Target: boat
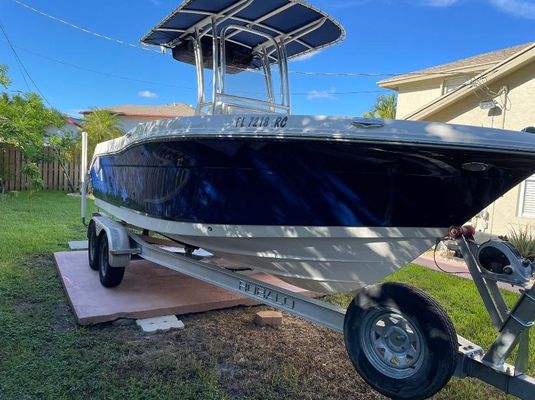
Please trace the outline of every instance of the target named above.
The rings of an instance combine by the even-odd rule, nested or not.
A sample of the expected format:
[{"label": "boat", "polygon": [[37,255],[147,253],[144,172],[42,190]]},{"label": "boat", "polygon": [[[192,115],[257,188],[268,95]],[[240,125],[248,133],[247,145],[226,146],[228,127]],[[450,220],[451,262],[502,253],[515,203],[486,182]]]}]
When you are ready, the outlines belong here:
[{"label": "boat", "polygon": [[[535,172],[535,135],[525,133],[439,123],[292,114],[288,61],[336,44],[345,38],[344,28],[330,16],[301,0],[187,0],[143,37],[142,43],[171,51],[174,59],[195,66],[198,78],[198,103],[195,116],[156,121],[140,125],[122,137],[97,145],[90,169],[90,179],[97,207],[125,223],[166,237],[253,270],[272,274],[294,285],[320,293],[349,292],[377,282],[406,265],[447,235],[449,226],[461,225]],[[229,91],[228,81],[248,72],[263,77],[262,96]],[[212,87],[204,84],[211,77]]]}]

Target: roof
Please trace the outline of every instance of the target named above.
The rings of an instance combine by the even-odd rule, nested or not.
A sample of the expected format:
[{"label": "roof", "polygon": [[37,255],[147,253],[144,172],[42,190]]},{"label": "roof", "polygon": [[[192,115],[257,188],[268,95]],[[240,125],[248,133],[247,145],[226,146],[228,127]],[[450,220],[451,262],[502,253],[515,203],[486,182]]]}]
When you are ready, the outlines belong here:
[{"label": "roof", "polygon": [[[172,104],[158,105],[154,106],[136,105],[123,105],[100,108],[99,110],[104,110],[119,116],[141,117],[150,118],[171,118],[191,116],[195,114],[195,110],[191,107],[182,103],[174,103]],[[79,113],[85,115],[90,114],[96,110],[86,110]]]},{"label": "roof", "polygon": [[478,73],[486,70],[508,59],[517,53],[527,48],[535,43],[533,42],[523,44],[499,50],[478,55],[448,63],[413,72],[406,74],[400,75],[378,82],[380,87],[394,88],[398,85],[407,82],[417,81],[439,77],[469,72]]},{"label": "roof", "polygon": [[81,129],[81,125],[83,121],[82,119],[77,118],[69,116],[65,116],[64,118],[67,124],[70,125],[71,125],[79,129]]},{"label": "roof", "polygon": [[52,126],[46,128],[45,137],[50,138],[50,137],[69,138],[78,138],[82,129],[81,124],[83,122],[81,119],[75,118],[68,116],[64,116],[65,124],[60,127]]},{"label": "roof", "polygon": [[436,99],[417,110],[412,112],[408,115],[403,117],[403,119],[418,120],[423,120],[457,102],[476,91],[481,86],[482,82],[487,86],[524,67],[535,63],[535,41],[515,53],[511,56],[501,62],[497,63],[471,79],[457,89],[446,94]]},{"label": "roof", "polygon": [[[230,25],[251,28],[262,34],[267,34],[286,45],[288,58],[298,57],[336,43],[345,37],[344,28],[327,14],[301,0],[187,0],[141,39],[142,44],[161,46],[173,49],[180,49],[180,59],[173,50],[174,57],[183,62],[193,63],[193,47],[188,38],[194,36],[196,29],[201,35],[206,34],[202,39],[203,45],[206,49],[205,53],[211,52],[212,18],[217,18],[217,36],[221,37],[222,32]],[[238,61],[240,69],[249,56],[261,49],[273,50],[274,46],[266,37],[248,32],[228,30],[228,47],[237,47],[236,52],[240,53],[238,57],[228,57],[227,65],[231,66]],[[255,69],[259,65],[249,65]],[[277,58],[270,57],[275,62]]]}]

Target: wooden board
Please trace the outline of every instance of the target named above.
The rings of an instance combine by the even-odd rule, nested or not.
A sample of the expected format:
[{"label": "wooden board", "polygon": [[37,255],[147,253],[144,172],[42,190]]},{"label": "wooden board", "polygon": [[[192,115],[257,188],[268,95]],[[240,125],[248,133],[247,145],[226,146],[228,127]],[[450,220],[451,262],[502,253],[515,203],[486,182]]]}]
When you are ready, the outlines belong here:
[{"label": "wooden board", "polygon": [[[112,321],[121,318],[131,318],[135,319],[203,312],[245,305],[253,305],[257,303],[232,292],[228,291],[143,260],[134,262],[127,268],[123,282],[119,287],[111,289],[104,288],[100,283],[98,272],[91,270],[88,264],[86,251],[55,253],[56,266],[77,321],[82,325],[89,325]],[[259,273],[252,276],[259,280],[304,295],[312,296],[312,293],[288,284],[273,276]]]},{"label": "wooden board", "polygon": [[[27,161],[19,150],[12,146],[4,144],[0,144],[0,176],[4,181],[4,185],[5,191],[21,191],[30,189],[30,181],[26,175],[22,174],[22,170],[27,163]],[[39,169],[44,183],[44,189],[69,192],[71,191],[67,176],[71,178],[75,191],[80,190],[80,166],[78,160],[74,160],[74,162],[65,162],[66,173],[58,160],[51,161],[45,161],[37,163]],[[53,149],[48,149],[44,152],[50,156],[56,151]]]}]

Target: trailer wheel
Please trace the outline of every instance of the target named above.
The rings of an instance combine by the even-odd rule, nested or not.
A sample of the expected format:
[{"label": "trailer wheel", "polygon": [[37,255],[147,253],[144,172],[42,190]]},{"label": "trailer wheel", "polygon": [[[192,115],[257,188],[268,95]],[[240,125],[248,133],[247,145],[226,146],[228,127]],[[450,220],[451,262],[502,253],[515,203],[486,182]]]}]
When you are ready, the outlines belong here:
[{"label": "trailer wheel", "polygon": [[88,256],[90,268],[94,270],[99,270],[99,266],[98,261],[99,258],[98,253],[98,238],[96,234],[96,227],[94,221],[89,222],[87,237],[88,235]]},{"label": "trailer wheel", "polygon": [[105,287],[110,288],[117,287],[122,282],[125,270],[125,267],[114,267],[110,266],[109,261],[109,247],[107,235],[105,233],[101,235],[99,242],[99,275],[101,284]]},{"label": "trailer wheel", "polygon": [[362,290],[348,307],[344,324],[344,336],[347,351],[354,366],[363,379],[378,392],[393,399],[404,400],[428,399],[442,389],[452,377],[456,366],[458,347],[457,335],[452,322],[438,302],[425,293],[410,286],[396,283],[387,283],[382,285],[373,286]]}]

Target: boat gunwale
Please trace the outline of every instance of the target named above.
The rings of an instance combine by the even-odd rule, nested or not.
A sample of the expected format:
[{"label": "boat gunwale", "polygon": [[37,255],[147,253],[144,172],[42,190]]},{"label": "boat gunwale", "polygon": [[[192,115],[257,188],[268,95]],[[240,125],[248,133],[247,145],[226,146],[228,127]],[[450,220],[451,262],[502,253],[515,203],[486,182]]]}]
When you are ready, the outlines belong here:
[{"label": "boat gunwale", "polygon": [[[355,137],[328,136],[327,134],[319,135],[293,135],[285,133],[281,134],[259,134],[256,130],[254,134],[241,130],[237,133],[210,133],[201,134],[197,133],[191,134],[192,129],[187,133],[166,135],[166,132],[172,131],[159,131],[163,134],[152,137],[142,137],[137,140],[132,140],[124,146],[117,150],[98,152],[100,148],[96,147],[91,165],[97,157],[109,155],[116,155],[121,154],[132,148],[145,143],[164,142],[179,140],[196,139],[203,140],[212,139],[243,139],[262,140],[269,139],[275,141],[320,141],[371,144],[380,144],[428,148],[472,151],[498,153],[503,154],[526,155],[535,156],[533,151],[516,148],[506,148],[497,146],[481,145],[472,145],[441,142],[429,140],[425,141],[416,141],[411,139],[403,140],[392,140],[374,137],[373,136]],[[124,136],[99,144],[99,146],[109,143],[117,142],[119,140],[130,139],[130,137]]]}]

